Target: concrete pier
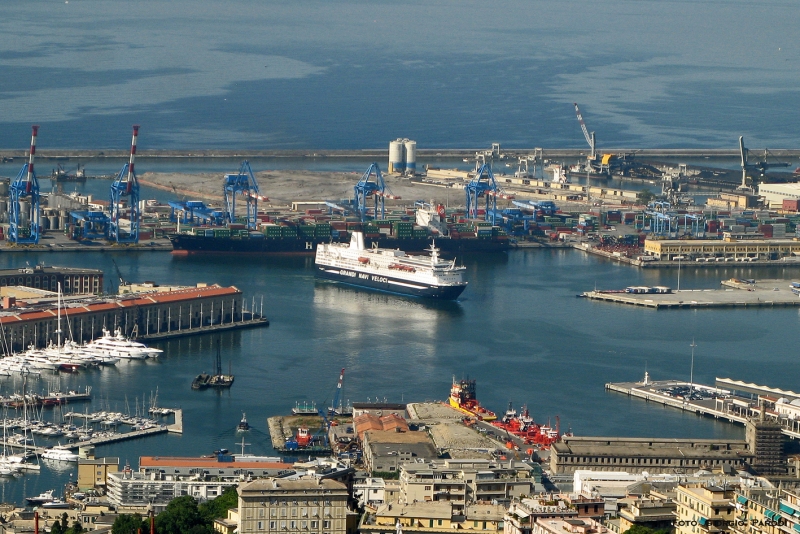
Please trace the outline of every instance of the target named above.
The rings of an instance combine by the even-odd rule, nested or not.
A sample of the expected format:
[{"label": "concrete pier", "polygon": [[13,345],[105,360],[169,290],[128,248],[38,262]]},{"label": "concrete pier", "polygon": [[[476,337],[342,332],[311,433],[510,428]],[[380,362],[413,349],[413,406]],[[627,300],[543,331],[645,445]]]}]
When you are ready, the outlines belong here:
[{"label": "concrete pier", "polygon": [[638,294],[621,291],[602,291],[598,290],[585,292],[579,296],[594,300],[660,309],[667,308],[698,308],[775,307],[800,306],[800,295],[794,293],[790,286],[791,280],[761,280],[751,284],[738,281],[722,281],[723,289],[692,289],[676,291],[669,293],[646,293]]},{"label": "concrete pier", "polygon": [[[740,383],[750,387],[750,391],[726,388],[737,383],[728,379],[716,378],[717,386],[711,386],[677,380],[651,381],[647,375],[644,381],[640,382],[606,383],[605,389],[659,404],[704,416],[725,420],[729,422],[744,425],[748,418],[759,417],[759,399],[763,402],[774,404],[775,389],[762,386]],[[783,434],[791,438],[800,439],[800,421],[778,416],[774,411],[768,411],[766,417],[778,421],[781,425]],[[754,398],[752,391],[759,391]],[[789,394],[789,401],[794,398]],[[788,394],[792,392],[782,392]]]}]

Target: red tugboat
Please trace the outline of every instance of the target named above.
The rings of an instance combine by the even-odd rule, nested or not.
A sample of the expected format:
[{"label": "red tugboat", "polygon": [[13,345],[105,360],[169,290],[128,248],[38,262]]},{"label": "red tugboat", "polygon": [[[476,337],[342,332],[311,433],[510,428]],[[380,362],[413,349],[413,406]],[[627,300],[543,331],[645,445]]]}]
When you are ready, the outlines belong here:
[{"label": "red tugboat", "polygon": [[491,424],[513,435],[524,439],[526,444],[533,445],[537,445],[543,449],[549,449],[552,444],[556,442],[561,438],[560,429],[560,422],[558,417],[556,417],[556,428],[554,429],[548,425],[537,425],[525,405],[520,413],[513,409],[512,403],[509,403],[508,409],[501,420],[492,422]]},{"label": "red tugboat", "polygon": [[449,399],[450,406],[463,413],[475,417],[479,420],[488,421],[495,421],[497,417],[495,413],[481,406],[476,397],[476,381],[468,379],[457,381],[454,376]]}]

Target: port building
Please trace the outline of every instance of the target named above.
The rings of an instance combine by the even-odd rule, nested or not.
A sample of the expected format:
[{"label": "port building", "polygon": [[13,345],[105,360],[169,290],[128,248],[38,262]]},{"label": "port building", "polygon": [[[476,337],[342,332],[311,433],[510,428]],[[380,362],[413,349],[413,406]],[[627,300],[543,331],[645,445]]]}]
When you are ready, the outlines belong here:
[{"label": "port building", "polygon": [[740,240],[733,237],[721,240],[658,240],[646,239],[644,246],[644,252],[660,260],[675,260],[679,257],[688,261],[692,261],[702,258],[719,258],[735,260],[741,260],[749,258],[760,259],[776,259],[800,256],[800,241],[789,239],[754,239]]},{"label": "port building", "polygon": [[[69,299],[62,305],[61,316],[62,321],[68,321],[75,342],[85,342],[102,336],[104,328],[110,330],[120,328],[125,335],[144,338],[154,334],[178,333],[190,329],[243,321],[243,294],[236,286],[224,287],[199,283],[197,287],[182,288],[171,291],[136,293],[110,297],[90,297]],[[8,299],[0,313],[0,327],[13,350],[22,350],[31,344],[41,347],[57,342],[58,319],[59,313],[55,297],[33,303],[24,302]]]},{"label": "port building", "polygon": [[763,198],[766,205],[771,208],[781,209],[783,206],[783,200],[796,200],[800,199],[800,183],[776,183],[774,184],[759,184],[758,189],[759,196]]},{"label": "port building", "polygon": [[86,269],[37,265],[36,266],[16,269],[0,269],[0,287],[17,286],[39,289],[56,292],[60,283],[63,295],[96,295],[103,292],[103,271],[95,269]]},{"label": "port building", "polygon": [[238,506],[239,522],[237,532],[241,534],[274,534],[290,532],[301,532],[309,534],[346,534],[348,519],[350,515],[347,505],[349,496],[346,486],[338,481],[314,478],[306,478],[295,480],[285,480],[277,478],[264,478],[241,483],[238,487]]},{"label": "port building", "polygon": [[554,474],[572,474],[577,470],[614,471],[623,471],[631,473],[640,473],[644,471],[653,474],[683,472],[691,472],[700,469],[716,470],[726,466],[738,470],[745,470],[755,455],[749,450],[747,440],[708,440],[640,438],[573,437],[564,437],[561,441],[552,445],[550,455],[550,468]]},{"label": "port building", "polygon": [[364,459],[366,470],[376,476],[377,473],[395,473],[399,471],[401,466],[405,463],[436,459],[439,455],[427,432],[417,431],[398,432],[393,430],[368,430],[363,433],[362,443]]}]

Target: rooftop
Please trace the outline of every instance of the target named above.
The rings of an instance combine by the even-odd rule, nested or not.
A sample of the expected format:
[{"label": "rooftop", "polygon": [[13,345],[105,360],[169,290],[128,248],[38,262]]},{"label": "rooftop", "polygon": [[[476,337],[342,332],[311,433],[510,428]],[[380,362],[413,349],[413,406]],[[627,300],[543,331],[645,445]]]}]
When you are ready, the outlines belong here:
[{"label": "rooftop", "polygon": [[241,484],[239,487],[240,496],[245,492],[280,491],[292,491],[315,490],[342,491],[346,492],[346,486],[340,482],[328,479],[299,479],[287,480],[272,478],[264,478]]}]

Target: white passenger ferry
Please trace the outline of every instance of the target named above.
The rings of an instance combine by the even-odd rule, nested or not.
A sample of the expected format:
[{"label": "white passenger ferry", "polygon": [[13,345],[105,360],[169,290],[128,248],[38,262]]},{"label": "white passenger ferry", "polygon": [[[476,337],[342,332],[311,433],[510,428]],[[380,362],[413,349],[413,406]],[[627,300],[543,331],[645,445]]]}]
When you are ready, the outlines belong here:
[{"label": "white passenger ferry", "polygon": [[465,267],[456,265],[454,260],[443,260],[439,258],[438,250],[432,245],[429,256],[411,256],[400,250],[395,249],[365,248],[363,232],[353,232],[349,245],[342,243],[319,244],[315,253],[316,276],[362,287],[405,295],[454,300],[463,292],[467,285],[463,278]]}]

